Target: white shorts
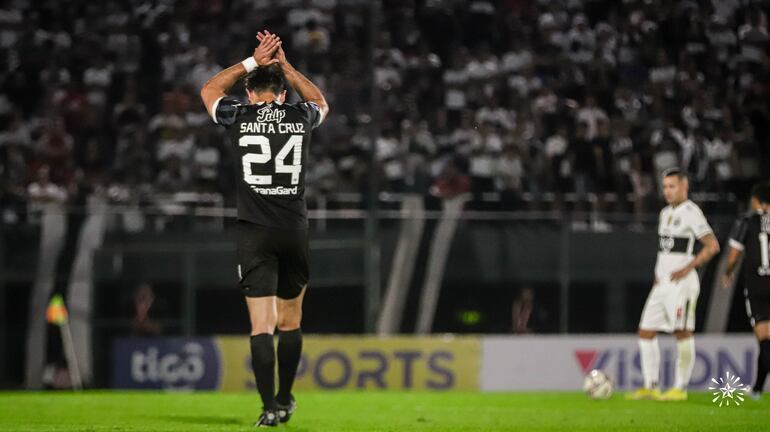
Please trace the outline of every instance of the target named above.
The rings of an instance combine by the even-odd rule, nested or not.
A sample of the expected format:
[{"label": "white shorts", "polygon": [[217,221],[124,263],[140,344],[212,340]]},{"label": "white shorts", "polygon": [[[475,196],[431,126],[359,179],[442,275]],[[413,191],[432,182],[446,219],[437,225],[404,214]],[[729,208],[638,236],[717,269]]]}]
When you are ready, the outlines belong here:
[{"label": "white shorts", "polygon": [[695,331],[695,310],[700,289],[700,285],[697,273],[693,272],[679,282],[664,282],[654,285],[649,295],[643,310],[639,326],[640,330],[650,330],[671,333],[677,330]]}]

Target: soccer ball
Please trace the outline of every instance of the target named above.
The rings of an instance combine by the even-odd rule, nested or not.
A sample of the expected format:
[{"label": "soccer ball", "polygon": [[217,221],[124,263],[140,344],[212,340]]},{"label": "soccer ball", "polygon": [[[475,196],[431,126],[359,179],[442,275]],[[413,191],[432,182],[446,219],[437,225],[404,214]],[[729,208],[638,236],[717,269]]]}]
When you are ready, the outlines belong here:
[{"label": "soccer ball", "polygon": [[588,373],[584,380],[583,387],[584,392],[592,399],[599,400],[609,399],[613,392],[613,382],[604,372],[595,369]]}]

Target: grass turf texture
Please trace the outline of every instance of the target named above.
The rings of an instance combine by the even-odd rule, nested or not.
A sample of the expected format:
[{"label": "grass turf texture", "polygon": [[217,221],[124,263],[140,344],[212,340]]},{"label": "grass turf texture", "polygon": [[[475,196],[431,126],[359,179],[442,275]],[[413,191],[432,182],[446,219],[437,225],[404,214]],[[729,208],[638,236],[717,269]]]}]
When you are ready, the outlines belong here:
[{"label": "grass turf texture", "polygon": [[[297,394],[299,407],[291,422],[274,430],[297,431],[516,431],[667,430],[698,431],[765,430],[770,422],[770,399],[755,401],[748,399],[739,406],[719,407],[713,404],[709,393],[690,393],[690,401],[683,402],[626,401],[620,394],[607,401],[591,401],[580,393],[401,393],[312,392]],[[257,393],[177,393],[89,391],[81,394],[50,392],[46,393],[0,392],[0,431],[251,431],[258,414],[259,403]]]}]

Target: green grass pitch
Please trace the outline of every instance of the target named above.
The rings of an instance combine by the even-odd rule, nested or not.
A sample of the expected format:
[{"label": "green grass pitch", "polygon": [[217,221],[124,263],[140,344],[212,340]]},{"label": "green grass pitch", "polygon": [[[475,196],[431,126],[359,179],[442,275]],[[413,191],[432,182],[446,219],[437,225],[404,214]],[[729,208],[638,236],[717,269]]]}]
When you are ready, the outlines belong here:
[{"label": "green grass pitch", "polygon": [[[749,431],[770,430],[770,399],[755,401],[748,399],[739,406],[721,407],[712,404],[709,393],[691,393],[688,402],[625,401],[620,394],[607,401],[593,401],[578,393],[504,393],[308,392],[296,394],[299,406],[291,422],[274,430],[297,431],[555,431],[631,430],[640,431]],[[257,417],[259,404],[257,393],[185,393],[88,391],[80,394],[57,392],[40,393],[0,392],[0,431],[249,431]]]}]

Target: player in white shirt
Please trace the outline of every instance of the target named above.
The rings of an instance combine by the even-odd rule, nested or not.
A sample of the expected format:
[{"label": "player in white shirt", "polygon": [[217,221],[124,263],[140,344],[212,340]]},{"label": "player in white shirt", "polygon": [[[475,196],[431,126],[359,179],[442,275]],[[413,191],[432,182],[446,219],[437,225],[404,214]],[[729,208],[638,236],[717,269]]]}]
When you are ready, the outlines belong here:
[{"label": "player in white shirt", "polygon": [[[695,326],[695,308],[700,289],[699,279],[696,269],[708,263],[719,251],[719,244],[700,208],[688,198],[688,181],[686,175],[678,169],[671,169],[663,173],[663,194],[668,205],[660,213],[658,233],[658,252],[655,270],[655,282],[644,307],[639,326],[639,344],[644,387],[627,396],[631,399],[687,400],[687,389],[695,359],[695,353],[693,333]],[[657,332],[674,333],[677,340],[677,359],[674,386],[662,395],[659,388],[660,352],[657,337]],[[693,255],[697,239],[703,246],[699,254]]]}]

